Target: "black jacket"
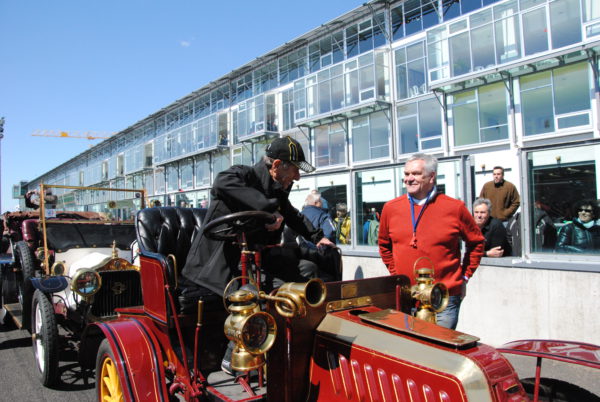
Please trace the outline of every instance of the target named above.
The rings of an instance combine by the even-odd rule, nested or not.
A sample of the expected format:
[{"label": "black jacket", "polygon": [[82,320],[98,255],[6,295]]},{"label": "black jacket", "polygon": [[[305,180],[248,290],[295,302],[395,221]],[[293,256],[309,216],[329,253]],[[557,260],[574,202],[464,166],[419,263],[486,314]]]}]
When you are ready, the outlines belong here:
[{"label": "black jacket", "polygon": [[484,249],[486,252],[491,249],[496,247],[501,246],[504,251],[503,256],[511,256],[511,249],[510,245],[508,241],[507,232],[503,224],[500,220],[490,217],[484,226],[481,230],[485,238],[485,247]]},{"label": "black jacket", "polygon": [[[313,228],[310,222],[305,221],[297,209],[292,206],[288,199],[291,187],[286,189],[273,180],[265,163],[261,161],[253,166],[235,165],[218,174],[211,191],[211,203],[205,219],[205,224],[215,219],[231,213],[243,211],[255,211],[278,212],[284,217],[284,223],[278,231],[258,230],[247,239],[250,244],[270,245],[280,243],[284,224],[288,225],[299,234],[316,243],[323,237],[322,230]],[[238,266],[240,258],[240,248],[228,242],[210,240],[202,234],[194,239],[182,272],[185,278],[222,296],[225,287],[232,276],[238,275]]]},{"label": "black jacket", "polygon": [[563,253],[596,253],[600,252],[600,226],[595,225],[588,229],[584,226],[574,217],[573,221],[563,226],[559,231],[556,246],[556,251]]}]

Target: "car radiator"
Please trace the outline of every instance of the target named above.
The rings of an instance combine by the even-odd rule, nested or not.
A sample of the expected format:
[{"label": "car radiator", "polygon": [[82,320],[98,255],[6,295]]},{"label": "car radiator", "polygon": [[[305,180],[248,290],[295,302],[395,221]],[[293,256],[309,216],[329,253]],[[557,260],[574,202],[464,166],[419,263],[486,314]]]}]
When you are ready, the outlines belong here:
[{"label": "car radiator", "polygon": [[125,270],[123,271],[104,271],[99,273],[102,279],[102,286],[94,298],[91,311],[94,316],[101,318],[108,317],[116,315],[115,308],[138,306],[142,304],[142,295],[139,271],[133,270]]}]

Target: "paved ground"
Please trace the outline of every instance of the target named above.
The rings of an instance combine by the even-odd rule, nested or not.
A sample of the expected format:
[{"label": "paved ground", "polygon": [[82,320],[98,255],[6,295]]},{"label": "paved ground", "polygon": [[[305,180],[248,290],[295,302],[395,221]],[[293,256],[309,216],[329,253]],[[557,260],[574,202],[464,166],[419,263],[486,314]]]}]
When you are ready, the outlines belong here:
[{"label": "paved ground", "polygon": [[60,369],[61,373],[60,383],[53,389],[43,387],[38,378],[32,350],[30,334],[26,331],[17,329],[13,324],[9,324],[0,328],[0,401],[9,401],[13,402],[26,400],[45,401],[83,401],[95,401],[95,382],[93,377],[89,378],[83,375],[73,352],[62,352],[61,357]]}]

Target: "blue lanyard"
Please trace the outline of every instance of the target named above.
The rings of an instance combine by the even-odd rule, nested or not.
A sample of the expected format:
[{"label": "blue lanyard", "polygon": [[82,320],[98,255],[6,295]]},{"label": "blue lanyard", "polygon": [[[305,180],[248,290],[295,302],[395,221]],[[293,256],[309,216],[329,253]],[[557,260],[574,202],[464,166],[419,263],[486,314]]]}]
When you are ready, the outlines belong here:
[{"label": "blue lanyard", "polygon": [[411,211],[411,217],[413,229],[413,235],[409,245],[414,248],[417,248],[416,229],[424,211],[428,204],[430,198],[435,188],[428,193],[428,194],[424,204],[415,222],[415,216],[414,207],[415,203],[414,200],[410,194],[407,195],[409,200]]}]

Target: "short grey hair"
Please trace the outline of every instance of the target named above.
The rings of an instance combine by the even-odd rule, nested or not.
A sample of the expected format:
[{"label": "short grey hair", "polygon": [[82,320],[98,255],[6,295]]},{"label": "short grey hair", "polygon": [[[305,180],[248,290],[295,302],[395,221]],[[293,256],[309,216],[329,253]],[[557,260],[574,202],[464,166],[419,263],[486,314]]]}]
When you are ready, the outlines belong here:
[{"label": "short grey hair", "polygon": [[420,160],[424,161],[424,169],[426,173],[433,173],[437,174],[438,161],[436,157],[423,153],[416,153],[409,157],[406,163],[414,161]]},{"label": "short grey hair", "polygon": [[315,192],[313,191],[307,195],[305,202],[305,205],[309,206],[313,206],[317,204],[319,202],[321,202],[321,195],[319,192]]},{"label": "short grey hair", "polygon": [[488,211],[491,211],[492,207],[492,204],[490,200],[486,198],[478,198],[474,201],[473,206],[473,210],[480,205],[484,204],[488,207]]},{"label": "short grey hair", "polygon": [[341,211],[339,212],[347,213],[347,204],[342,202],[336,204],[336,211]]},{"label": "short grey hair", "polygon": [[[265,164],[269,169],[272,167],[273,163],[276,159],[263,155],[262,159]],[[288,161],[281,161],[283,166],[281,167],[286,168],[291,164],[289,161]]]}]

